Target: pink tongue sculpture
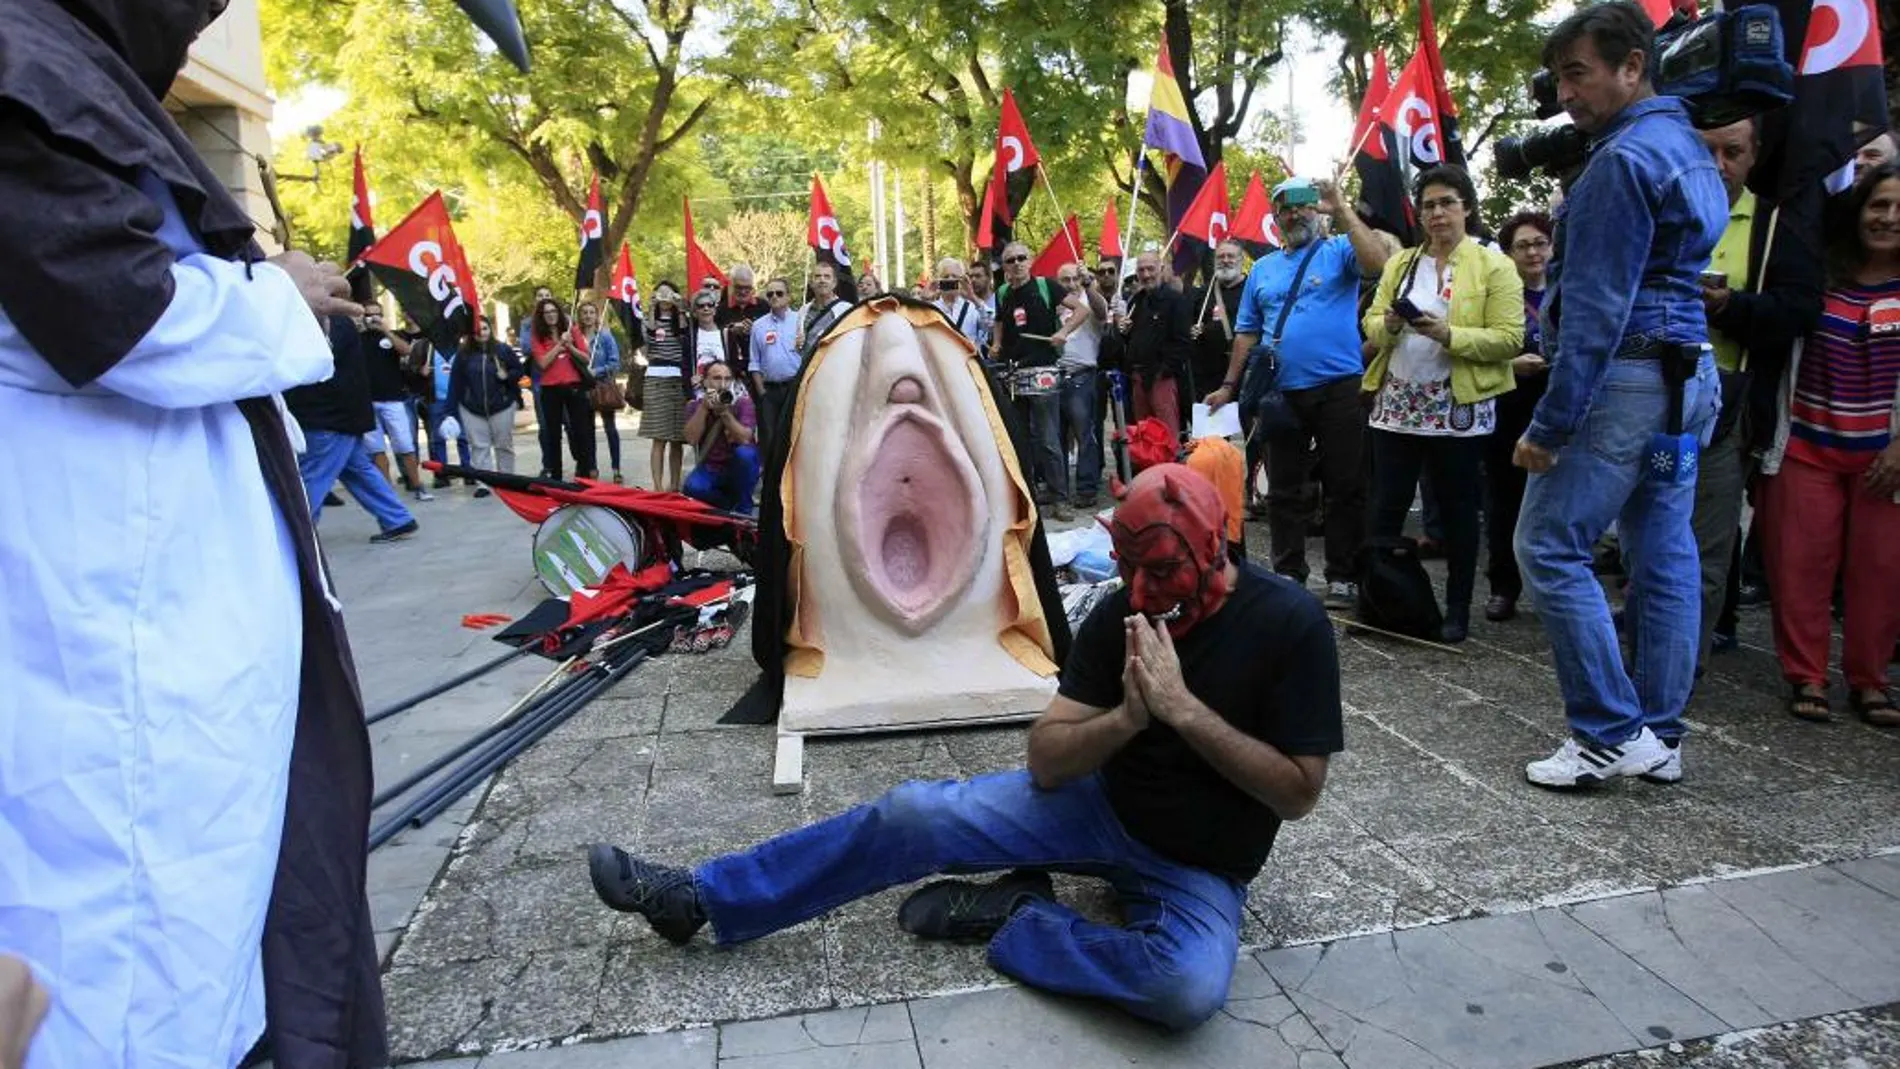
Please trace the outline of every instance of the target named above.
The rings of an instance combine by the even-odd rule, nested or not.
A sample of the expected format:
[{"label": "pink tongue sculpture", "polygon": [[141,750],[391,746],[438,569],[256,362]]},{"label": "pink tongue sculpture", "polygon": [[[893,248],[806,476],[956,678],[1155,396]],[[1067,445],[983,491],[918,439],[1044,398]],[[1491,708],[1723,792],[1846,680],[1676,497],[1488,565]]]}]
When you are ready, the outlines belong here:
[{"label": "pink tongue sculpture", "polygon": [[[968,584],[977,559],[976,530],[978,515],[967,457],[957,456],[946,439],[946,429],[923,410],[908,404],[895,405],[882,432],[860,445],[873,451],[868,464],[859,469],[857,485],[844,490],[847,497],[855,498],[853,540],[863,557],[853,575],[868,603],[883,607],[905,630],[922,631]],[[915,390],[914,380],[905,379],[892,388],[894,400],[908,383]]]}]

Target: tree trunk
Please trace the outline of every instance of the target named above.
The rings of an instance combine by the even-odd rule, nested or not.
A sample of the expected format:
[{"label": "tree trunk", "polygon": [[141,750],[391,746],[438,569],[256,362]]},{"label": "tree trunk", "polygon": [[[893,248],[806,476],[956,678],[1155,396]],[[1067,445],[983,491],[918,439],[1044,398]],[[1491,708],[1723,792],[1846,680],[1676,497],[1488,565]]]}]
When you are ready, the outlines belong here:
[{"label": "tree trunk", "polygon": [[924,210],[922,228],[923,253],[926,272],[934,276],[935,266],[938,260],[936,227],[937,221],[936,185],[927,168],[921,175]]}]

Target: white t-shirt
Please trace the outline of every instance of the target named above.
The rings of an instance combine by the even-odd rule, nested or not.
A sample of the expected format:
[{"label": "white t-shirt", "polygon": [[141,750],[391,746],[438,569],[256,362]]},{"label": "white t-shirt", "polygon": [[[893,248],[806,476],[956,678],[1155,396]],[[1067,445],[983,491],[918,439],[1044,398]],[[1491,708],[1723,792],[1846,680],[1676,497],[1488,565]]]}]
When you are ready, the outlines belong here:
[{"label": "white t-shirt", "polygon": [[[1377,394],[1368,425],[1385,431],[1424,436],[1476,437],[1492,434],[1496,425],[1494,398],[1471,404],[1458,404],[1451,393],[1452,358],[1443,346],[1408,327],[1403,330],[1391,354],[1386,377]],[[1406,295],[1419,310],[1443,321],[1449,310],[1452,276],[1449,267],[1441,283],[1435,260],[1421,252]]]},{"label": "white t-shirt", "polygon": [[723,332],[718,330],[702,330],[697,333],[695,349],[695,365],[697,374],[703,374],[709,364],[727,359],[723,338]]},{"label": "white t-shirt", "polygon": [[1059,306],[1058,313],[1065,327],[1077,316],[1086,316],[1086,322],[1072,332],[1066,340],[1058,363],[1060,367],[1091,368],[1098,366],[1101,332],[1100,324],[1086,303],[1080,309],[1070,308],[1066,304]]}]

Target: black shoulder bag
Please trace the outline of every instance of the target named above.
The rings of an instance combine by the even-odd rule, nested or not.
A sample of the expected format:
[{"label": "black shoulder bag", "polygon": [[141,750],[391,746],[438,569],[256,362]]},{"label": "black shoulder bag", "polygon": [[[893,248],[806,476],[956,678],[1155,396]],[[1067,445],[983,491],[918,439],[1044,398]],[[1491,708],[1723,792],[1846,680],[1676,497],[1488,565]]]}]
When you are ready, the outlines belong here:
[{"label": "black shoulder bag", "polygon": [[1279,386],[1279,342],[1311,262],[1318,250],[1320,241],[1311,242],[1297,269],[1271,334],[1250,351],[1244,368],[1238,400],[1243,419],[1252,418],[1253,424],[1248,433],[1249,441],[1258,434],[1270,438],[1287,436],[1299,432],[1301,422]]}]

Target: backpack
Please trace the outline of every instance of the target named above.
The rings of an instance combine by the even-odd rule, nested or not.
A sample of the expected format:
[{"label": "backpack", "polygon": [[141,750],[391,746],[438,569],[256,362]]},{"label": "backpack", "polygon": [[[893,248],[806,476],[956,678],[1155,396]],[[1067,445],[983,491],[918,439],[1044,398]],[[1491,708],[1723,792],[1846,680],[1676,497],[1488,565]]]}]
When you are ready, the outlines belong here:
[{"label": "backpack", "polygon": [[1419,558],[1417,542],[1409,536],[1370,537],[1357,553],[1358,600],[1357,613],[1359,621],[1373,627],[1429,641],[1438,641],[1444,620],[1434,590]]}]

